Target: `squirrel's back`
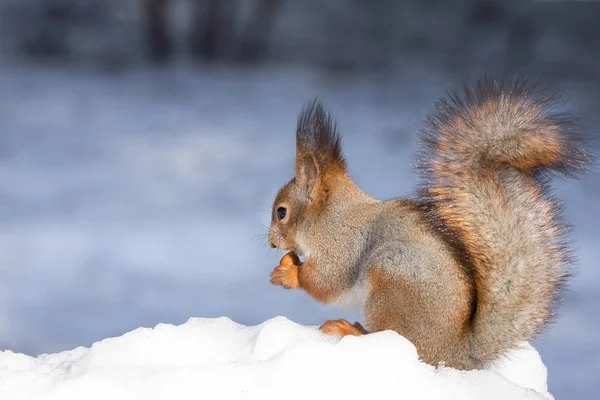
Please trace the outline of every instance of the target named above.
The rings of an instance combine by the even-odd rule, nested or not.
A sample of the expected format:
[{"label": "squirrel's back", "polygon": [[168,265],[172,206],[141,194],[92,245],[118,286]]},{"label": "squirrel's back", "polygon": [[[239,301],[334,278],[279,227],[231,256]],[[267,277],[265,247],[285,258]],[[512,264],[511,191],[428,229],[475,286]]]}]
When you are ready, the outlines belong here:
[{"label": "squirrel's back", "polygon": [[550,195],[547,183],[550,171],[571,174],[584,170],[592,158],[583,148],[580,140],[572,131],[572,124],[567,115],[556,112],[554,99],[526,81],[499,82],[484,78],[472,88],[464,88],[463,93],[452,92],[447,99],[437,103],[436,111],[430,116],[420,138],[418,165],[424,179],[420,195],[426,207],[426,217],[432,225],[461,250],[462,263],[471,269],[475,284],[475,299],[467,347],[476,365],[483,365],[494,360],[521,341],[531,340],[551,318],[557,301],[561,294],[571,264],[565,224],[561,219],[559,203]]}]

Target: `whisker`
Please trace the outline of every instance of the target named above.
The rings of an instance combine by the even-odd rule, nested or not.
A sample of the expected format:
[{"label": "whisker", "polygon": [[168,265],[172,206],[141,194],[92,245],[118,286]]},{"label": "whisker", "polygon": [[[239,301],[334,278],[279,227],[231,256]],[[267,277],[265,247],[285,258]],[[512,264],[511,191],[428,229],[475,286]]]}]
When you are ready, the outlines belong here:
[{"label": "whisker", "polygon": [[268,233],[273,233],[279,236],[283,236],[282,235],[278,230],[274,229],[271,228],[264,225],[260,223],[258,223],[262,228],[267,230]]},{"label": "whisker", "polygon": [[261,234],[262,235],[256,235],[252,237],[247,240],[246,244],[248,244],[255,241],[259,241],[262,243],[264,243],[264,240],[260,240],[266,238],[266,236]]}]

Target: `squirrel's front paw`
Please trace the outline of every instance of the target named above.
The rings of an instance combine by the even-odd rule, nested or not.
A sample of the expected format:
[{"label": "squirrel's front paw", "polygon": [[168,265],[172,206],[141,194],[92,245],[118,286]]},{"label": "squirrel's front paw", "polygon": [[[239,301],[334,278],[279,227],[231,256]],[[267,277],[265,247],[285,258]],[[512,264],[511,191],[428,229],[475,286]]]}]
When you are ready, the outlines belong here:
[{"label": "squirrel's front paw", "polygon": [[294,265],[279,265],[272,271],[271,276],[271,283],[275,285],[280,285],[286,289],[299,288],[300,286],[298,278],[298,266]]}]

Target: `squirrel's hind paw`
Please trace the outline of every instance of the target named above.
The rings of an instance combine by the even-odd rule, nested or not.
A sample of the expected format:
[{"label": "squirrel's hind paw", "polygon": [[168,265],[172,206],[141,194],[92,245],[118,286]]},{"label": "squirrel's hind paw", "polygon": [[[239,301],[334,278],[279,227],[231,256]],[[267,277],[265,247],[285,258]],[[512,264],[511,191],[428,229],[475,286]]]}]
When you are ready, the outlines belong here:
[{"label": "squirrel's hind paw", "polygon": [[368,332],[360,323],[350,324],[347,320],[343,319],[339,319],[337,320],[329,320],[324,323],[320,328],[323,333],[331,335],[338,335],[342,337],[347,336],[345,335],[359,336],[367,334]]}]

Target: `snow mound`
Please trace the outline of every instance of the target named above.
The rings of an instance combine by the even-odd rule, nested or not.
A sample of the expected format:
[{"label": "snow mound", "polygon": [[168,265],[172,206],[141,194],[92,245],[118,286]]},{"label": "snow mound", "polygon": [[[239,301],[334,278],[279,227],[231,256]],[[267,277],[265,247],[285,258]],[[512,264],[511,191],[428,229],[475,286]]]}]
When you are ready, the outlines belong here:
[{"label": "snow mound", "polygon": [[282,317],[276,317],[256,326],[240,325],[225,317],[215,318],[193,318],[179,326],[160,324],[153,328],[139,328],[121,336],[94,343],[91,347],[33,357],[8,351],[0,352],[0,399],[115,400],[122,399],[227,399],[231,398],[260,399],[356,398],[451,399],[554,399],[547,391],[546,369],[535,349],[527,344],[490,370],[465,372],[443,367],[435,368],[419,361],[415,348],[409,341],[391,330],[359,337],[338,338],[324,335],[314,326],[302,326]]}]

